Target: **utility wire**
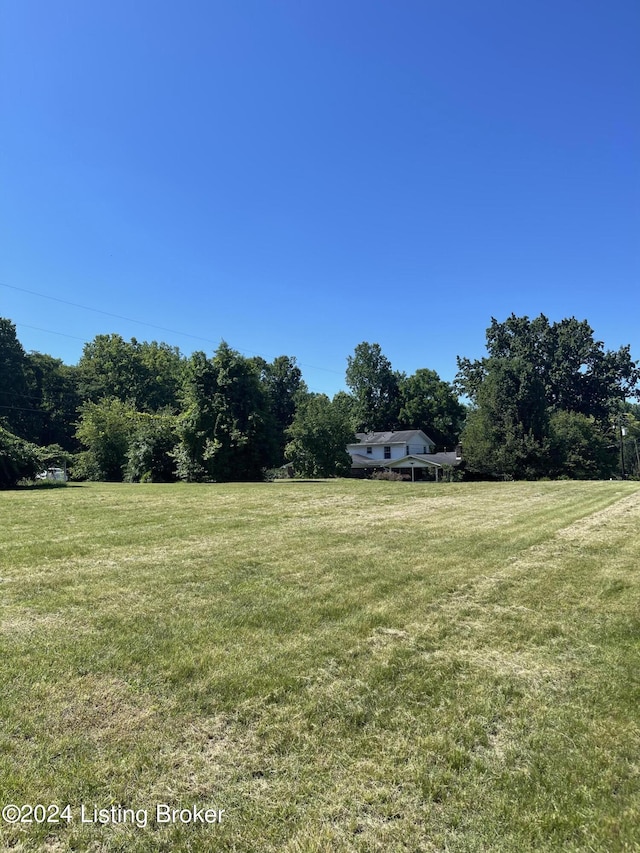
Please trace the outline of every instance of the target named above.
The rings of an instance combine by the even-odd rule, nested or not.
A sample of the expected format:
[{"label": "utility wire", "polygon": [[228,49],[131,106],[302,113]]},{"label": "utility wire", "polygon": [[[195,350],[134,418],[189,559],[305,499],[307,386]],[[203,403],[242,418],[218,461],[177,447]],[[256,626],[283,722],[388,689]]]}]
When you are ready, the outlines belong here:
[{"label": "utility wire", "polygon": [[211,343],[219,343],[211,339],[160,326],[132,318],[95,308],[34,291],[9,284],[5,282],[0,282],[0,286],[31,295],[57,302],[62,304],[100,314],[128,322],[131,322],[159,330]]},{"label": "utility wire", "polygon": [[87,343],[86,339],[84,338],[55,330],[47,329],[15,321],[15,325],[22,327],[44,332],[61,336]]},{"label": "utility wire", "polygon": [[[0,281],[0,286],[16,291],[57,302],[66,305],[121,320],[149,327],[172,334],[206,342],[217,346],[219,341],[169,328],[95,308],[16,286]],[[299,363],[303,367],[342,375],[342,372],[334,369]],[[264,357],[261,353],[245,348],[240,348],[241,352]],[[59,332],[55,334],[65,334]]]},{"label": "utility wire", "polygon": [[50,414],[50,412],[46,410],[21,407],[2,405],[0,403],[0,409],[8,410],[13,411],[19,411],[36,413],[41,414]]}]

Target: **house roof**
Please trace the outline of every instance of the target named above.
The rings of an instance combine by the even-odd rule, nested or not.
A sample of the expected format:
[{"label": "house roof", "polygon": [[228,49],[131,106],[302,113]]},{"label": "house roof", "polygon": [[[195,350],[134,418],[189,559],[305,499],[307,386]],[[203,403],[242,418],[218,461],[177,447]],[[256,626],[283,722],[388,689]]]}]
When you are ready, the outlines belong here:
[{"label": "house roof", "polygon": [[450,466],[458,466],[463,459],[454,452],[441,452],[432,454],[409,454],[398,459],[379,461],[381,465],[388,468],[401,467],[412,464],[411,460],[417,462],[419,466],[428,465],[437,467]]},{"label": "house roof", "polygon": [[432,444],[434,443],[422,430],[412,429],[413,430],[355,433],[359,444],[368,445],[376,445],[409,444],[413,442]]},{"label": "house roof", "polygon": [[454,452],[442,452],[431,454],[411,454],[395,459],[374,459],[370,456],[364,454],[352,453],[352,468],[378,468],[384,467],[388,468],[401,467],[406,467],[407,464],[411,464],[410,460],[415,460],[419,467],[426,466],[442,467],[445,466],[458,466],[462,461],[461,457]]},{"label": "house roof", "polygon": [[431,454],[429,455],[429,459],[434,461],[441,465],[459,466],[462,461],[462,457],[454,451],[442,452]]},{"label": "house roof", "polygon": [[394,460],[383,460],[382,465],[387,468],[404,468],[414,466],[417,462],[417,467],[430,467],[441,468],[442,464],[434,459],[434,454],[410,454]]},{"label": "house roof", "polygon": [[352,462],[350,467],[357,468],[374,468],[383,466],[383,460],[377,460],[363,454],[353,453],[351,456]]}]

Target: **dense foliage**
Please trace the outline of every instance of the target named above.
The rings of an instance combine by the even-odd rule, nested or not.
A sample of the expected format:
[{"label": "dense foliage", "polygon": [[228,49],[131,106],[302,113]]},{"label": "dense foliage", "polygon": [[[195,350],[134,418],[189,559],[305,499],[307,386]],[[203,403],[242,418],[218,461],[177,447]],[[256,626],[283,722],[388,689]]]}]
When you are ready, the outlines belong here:
[{"label": "dense foliage", "polygon": [[393,371],[389,360],[383,354],[379,345],[362,342],[356,347],[354,355],[347,358],[346,382],[352,393],[353,399],[353,414],[357,431],[380,431],[398,428],[401,403],[398,374]]},{"label": "dense foliage", "polygon": [[0,489],[12,488],[22,479],[33,479],[42,466],[42,452],[38,447],[29,442],[22,439],[0,426]]},{"label": "dense foliage", "polygon": [[487,331],[487,357],[479,360],[458,359],[458,388],[473,402],[462,436],[467,471],[481,477],[535,478],[545,476],[562,476],[584,478],[610,476],[616,469],[617,432],[628,407],[626,397],[638,395],[640,372],[627,347],[605,352],[603,343],[595,340],[590,326],[573,318],[552,324],[543,314],[533,320],[512,315],[502,324],[494,319]]},{"label": "dense foliage", "polygon": [[202,352],[195,353],[188,361],[183,396],[184,411],[179,418],[178,430],[180,439],[176,450],[177,468],[180,478],[188,481],[211,480],[259,480],[265,463],[273,457],[274,428],[267,390],[261,382],[258,367],[223,342],[211,360]]},{"label": "dense foliage", "polygon": [[346,382],[348,389],[330,397],[309,392],[295,358],[281,354],[270,363],[259,357],[246,358],[223,341],[212,356],[197,351],[187,358],[166,343],[126,341],[118,334],[100,335],[86,345],[78,364],[71,366],[44,353],[25,353],[11,321],[0,318],[0,465],[4,487],[35,474],[45,457],[54,465],[65,459],[76,478],[139,482],[255,480],[289,462],[301,476],[325,477],[347,474],[351,463],[345,447],[361,431],[422,428],[439,450],[452,449],[462,437],[465,475],[474,478],[593,478],[623,475],[640,476],[640,409],[627,401],[638,394],[640,372],[627,347],[608,352],[587,323],[571,318],[553,324],[543,315],[533,320],[513,315],[502,323],[493,319],[487,333],[487,357],[474,361],[459,357],[456,384],[443,381],[436,372],[423,366],[410,375],[394,370],[378,343],[361,342],[347,359]]},{"label": "dense foliage", "polygon": [[307,477],[329,477],[336,474],[348,476],[352,460],[346,449],[348,444],[355,441],[355,436],[350,415],[340,404],[340,400],[331,400],[325,394],[309,394],[301,400],[293,422],[287,433],[291,440],[286,447],[286,455],[292,462],[296,471]]}]

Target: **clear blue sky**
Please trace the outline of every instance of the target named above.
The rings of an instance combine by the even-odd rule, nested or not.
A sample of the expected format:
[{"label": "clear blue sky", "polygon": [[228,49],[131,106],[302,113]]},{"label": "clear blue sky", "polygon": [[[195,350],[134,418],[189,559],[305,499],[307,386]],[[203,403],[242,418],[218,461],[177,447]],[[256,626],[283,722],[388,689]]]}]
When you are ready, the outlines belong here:
[{"label": "clear blue sky", "polygon": [[[639,0],[539,0],[533,4],[506,0],[224,0],[99,0],[3,0],[0,4],[0,314],[15,321],[22,346],[77,363],[85,341],[108,331],[211,353],[222,338],[247,354],[296,356],[311,389],[331,394],[343,386],[346,358],[360,341],[378,342],[396,370],[430,368],[452,381],[458,355],[481,357],[490,319],[524,314],[587,319],[608,349],[629,343],[634,358],[640,358],[640,8]],[[25,291],[119,315],[111,317]]]}]

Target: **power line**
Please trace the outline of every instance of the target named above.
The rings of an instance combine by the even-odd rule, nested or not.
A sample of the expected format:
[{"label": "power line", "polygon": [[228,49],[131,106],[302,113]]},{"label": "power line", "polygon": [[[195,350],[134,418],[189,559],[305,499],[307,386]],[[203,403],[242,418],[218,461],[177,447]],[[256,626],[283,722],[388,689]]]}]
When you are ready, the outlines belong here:
[{"label": "power line", "polygon": [[84,343],[87,343],[86,339],[78,336],[71,335],[67,333],[61,332],[55,330],[47,329],[15,321],[15,325],[22,327],[57,335],[80,341]]},{"label": "power line", "polygon": [[131,322],[159,330],[211,343],[218,343],[211,339],[164,327],[121,315],[77,303],[9,284],[5,282],[0,282],[0,286],[42,298],[72,307],[78,308],[128,322]]},{"label": "power line", "polygon": [[[58,334],[88,343],[85,339],[52,330],[34,326],[15,321],[15,326],[29,328],[47,333]],[[55,386],[47,386],[46,391],[50,393],[62,392],[64,398],[75,399],[74,389],[69,390],[66,386]],[[43,400],[42,394],[27,394],[20,392],[10,392],[13,396],[17,396],[26,399]],[[310,386],[305,382],[307,389],[312,393],[326,393],[317,390]],[[187,360],[188,357],[179,352],[179,356],[181,360]],[[77,368],[77,364],[70,367]],[[64,365],[66,368],[70,365]]]},{"label": "power line", "polygon": [[0,409],[3,409],[12,411],[16,411],[29,412],[41,414],[51,414],[47,411],[42,409],[38,409],[21,407],[2,405],[0,403]]},{"label": "power line", "polygon": [[[175,335],[182,336],[216,345],[218,345],[219,341],[169,328],[95,308],[34,291],[4,282],[0,282],[0,286],[20,292],[66,305],[128,322],[130,322],[169,333]],[[342,372],[334,369],[299,363],[301,367],[343,375]],[[257,355],[264,358],[264,354],[245,348],[238,348],[242,352]],[[66,333],[52,332],[61,335]],[[49,330],[41,329],[41,331],[53,331]],[[75,339],[82,340],[80,337]]]}]

